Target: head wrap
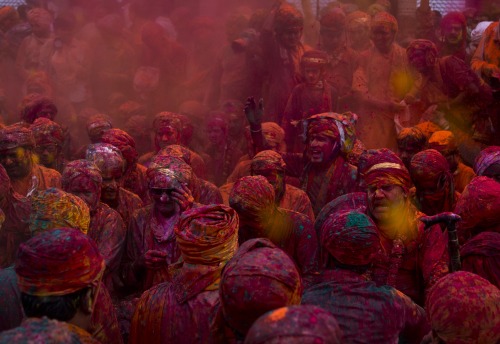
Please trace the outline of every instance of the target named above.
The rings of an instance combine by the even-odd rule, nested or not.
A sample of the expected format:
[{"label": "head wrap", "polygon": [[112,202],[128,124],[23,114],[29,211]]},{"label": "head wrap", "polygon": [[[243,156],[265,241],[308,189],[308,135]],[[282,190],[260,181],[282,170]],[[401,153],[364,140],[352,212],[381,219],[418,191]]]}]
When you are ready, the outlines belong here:
[{"label": "head wrap", "polygon": [[255,155],[252,159],[251,166],[251,171],[260,170],[276,170],[284,173],[286,166],[281,154],[271,150],[264,150]]},{"label": "head wrap", "polygon": [[261,221],[269,217],[276,207],[275,202],[275,192],[272,186],[264,176],[245,176],[238,180],[234,185],[229,196],[229,205],[237,211],[241,219],[252,219],[256,221]]},{"label": "head wrap", "polygon": [[171,187],[172,183],[185,184],[190,184],[191,178],[186,172],[187,170],[184,171],[177,169],[165,167],[149,167],[146,174],[149,188],[167,188]]},{"label": "head wrap", "polygon": [[227,264],[222,274],[219,292],[223,316],[227,323],[234,329],[243,335],[245,335],[255,320],[266,312],[280,307],[299,304],[302,291],[301,279],[295,264],[285,252],[278,248],[269,240],[260,238],[247,241],[242,245],[233,258]]},{"label": "head wrap", "polygon": [[457,151],[458,149],[454,135],[451,131],[440,130],[435,132],[430,136],[429,141],[429,148],[434,149],[438,151],[444,155],[448,155],[453,153]]},{"label": "head wrap", "polygon": [[99,280],[105,270],[105,262],[94,242],[84,234],[74,228],[60,228],[41,233],[20,245],[15,266],[20,291],[27,294],[37,296],[60,296],[69,294],[90,286]]},{"label": "head wrap", "polygon": [[308,343],[339,344],[343,343],[342,338],[342,332],[334,316],[329,312],[320,307],[311,305],[300,305],[280,308],[267,313],[259,318],[251,327],[245,339],[245,344],[262,344],[276,341],[293,344]]},{"label": "head wrap", "polygon": [[222,205],[208,205],[198,208],[193,208],[183,213],[180,220],[179,225],[175,227],[176,241],[179,246],[184,262],[191,264],[212,265],[226,262],[233,256],[237,249],[238,245],[238,229],[239,223],[237,214],[232,208]]},{"label": "head wrap", "polygon": [[317,50],[309,50],[311,51],[306,51],[303,55],[301,59],[301,67],[304,68],[309,66],[314,67],[325,67],[328,63],[328,56],[325,52]]},{"label": "head wrap", "polygon": [[62,174],[62,185],[64,189],[68,189],[72,181],[76,178],[82,175],[92,180],[96,185],[100,186],[102,183],[102,177],[101,172],[97,166],[91,161],[84,159],[76,160],[70,162],[66,165]]},{"label": "head wrap", "polygon": [[25,344],[30,343],[73,344],[77,344],[82,342],[77,333],[72,332],[68,327],[67,323],[42,317],[43,318],[29,318],[24,320],[20,326],[10,330],[2,332],[0,335],[0,343],[4,344],[11,343]]},{"label": "head wrap", "polygon": [[32,207],[30,217],[30,231],[34,234],[55,228],[66,227],[79,229],[83,234],[88,232],[90,221],[90,216],[89,209],[86,203],[78,197],[56,188],[50,188],[34,194],[32,198]]},{"label": "head wrap", "polygon": [[376,226],[372,220],[366,215],[356,211],[346,211],[330,215],[323,224],[320,233],[321,237],[321,241],[326,250],[339,262],[346,265],[359,266],[367,265],[373,262],[373,258],[381,248],[380,237]]},{"label": "head wrap", "polygon": [[432,329],[439,338],[446,343],[455,344],[478,343],[497,343],[500,339],[500,290],[484,279],[477,275],[468,272],[460,271],[444,276],[429,290],[425,306],[431,325]]},{"label": "head wrap", "polygon": [[191,153],[189,149],[183,146],[179,145],[168,145],[157,153],[156,157],[163,156],[168,156],[177,158],[182,160],[187,164],[191,166]]},{"label": "head wrap", "polygon": [[500,146],[491,146],[482,150],[476,158],[474,165],[474,170],[477,175],[480,176],[491,166],[495,164],[500,164]]},{"label": "head wrap", "polygon": [[266,141],[267,142],[276,147],[280,151],[284,151],[286,150],[284,141],[285,137],[285,131],[277,123],[273,122],[263,122],[262,127],[263,135]]},{"label": "head wrap", "polygon": [[28,10],[27,16],[29,23],[32,24],[36,23],[44,27],[50,28],[51,25],[53,21],[53,17],[51,13],[48,11],[42,8],[34,8],[29,11]]},{"label": "head wrap", "polygon": [[86,125],[87,132],[90,137],[93,137],[98,135],[103,131],[111,129],[113,127],[111,121],[111,120],[107,115],[101,114],[95,114],[97,115],[92,115],[87,122],[87,127]]},{"label": "head wrap", "polygon": [[125,130],[127,133],[131,133],[133,135],[142,136],[146,137],[148,134],[147,124],[147,120],[146,116],[140,115],[135,115],[128,118],[128,119],[124,125]]},{"label": "head wrap", "polygon": [[86,159],[93,162],[99,168],[102,173],[112,170],[114,171],[120,169],[124,172],[125,161],[119,149],[112,145],[105,143],[89,144],[86,153]]},{"label": "head wrap", "polygon": [[437,186],[439,180],[444,176],[446,177],[447,181],[452,183],[453,181],[448,162],[441,153],[433,149],[427,149],[414,155],[411,161],[411,176],[416,185],[424,181],[431,181],[435,182]]},{"label": "head wrap", "polygon": [[228,125],[227,121],[225,117],[225,114],[217,111],[215,111],[208,114],[208,116],[207,125],[206,123],[207,128],[216,127],[221,128],[226,135],[228,130]]},{"label": "head wrap", "polygon": [[454,211],[463,218],[458,224],[458,228],[459,236],[462,240],[467,239],[475,234],[485,231],[495,231],[500,232],[500,183],[490,178],[482,176],[473,178],[471,182],[466,187],[458,200]]},{"label": "head wrap", "polygon": [[432,122],[428,121],[420,123],[414,126],[418,128],[425,134],[425,136],[428,138],[432,137],[431,136],[434,132],[442,130],[442,128],[436,124]]},{"label": "head wrap", "polygon": [[483,232],[470,239],[461,247],[460,252],[462,263],[462,270],[474,273],[486,279],[500,289],[500,233],[492,232]]},{"label": "head wrap", "polygon": [[346,19],[348,27],[351,29],[356,29],[361,27],[368,28],[370,27],[370,22],[371,18],[366,12],[360,11],[355,11],[349,14],[348,14]]},{"label": "head wrap", "polygon": [[410,42],[410,43],[406,50],[407,55],[410,60],[414,56],[416,52],[421,52],[425,53],[426,56],[431,56],[429,57],[437,58],[438,54],[438,51],[436,46],[432,41],[423,39],[417,39]]},{"label": "head wrap", "polygon": [[[157,155],[153,157],[149,166],[148,171],[160,168],[161,169],[167,169],[171,170],[175,172],[176,176],[179,180],[179,182],[184,183],[190,184],[193,180],[194,176],[192,168],[183,160],[179,158],[173,156],[161,155]],[[149,175],[149,172],[146,174]]]},{"label": "head wrap", "polygon": [[34,122],[41,114],[45,115],[42,117],[47,117],[53,120],[56,115],[57,115],[58,111],[57,107],[51,99],[47,97],[37,93],[32,93],[25,96],[21,102],[20,107],[19,115],[20,119],[30,124]]},{"label": "head wrap", "polygon": [[354,145],[356,139],[355,134],[355,124],[358,118],[356,114],[348,112],[341,114],[331,112],[325,113],[314,115],[302,121],[303,129],[303,138],[305,143],[313,133],[320,133],[337,140],[340,144],[340,148],[342,152],[347,153],[351,151]]},{"label": "head wrap", "polygon": [[343,11],[339,8],[333,8],[322,15],[320,20],[321,30],[338,31],[344,31],[346,24],[346,17]]},{"label": "head wrap", "polygon": [[165,127],[169,127],[173,129],[180,135],[182,131],[182,123],[180,117],[181,115],[171,112],[160,112],[154,117],[153,124],[153,128],[155,132]]},{"label": "head wrap", "polygon": [[275,13],[274,22],[274,30],[277,32],[282,32],[286,31],[290,29],[303,29],[303,18],[302,13],[293,6],[284,2]]},{"label": "head wrap", "polygon": [[384,148],[383,149],[369,150],[361,156],[358,170],[363,180],[364,185],[369,186],[397,185],[402,187],[407,193],[412,184],[409,172],[399,157],[393,152],[388,149]]},{"label": "head wrap", "polygon": [[65,137],[64,136],[64,132],[61,126],[47,118],[37,118],[30,127],[33,133],[37,147],[38,146],[49,144],[55,144],[62,147]]},{"label": "head wrap", "polygon": [[397,137],[398,147],[412,147],[419,150],[423,149],[427,143],[427,138],[423,132],[419,128],[415,127],[411,127],[407,128],[403,128],[399,133]]},{"label": "head wrap", "polygon": [[458,24],[461,25],[464,30],[466,29],[466,19],[462,12],[453,11],[455,12],[450,12],[445,15],[442,19],[440,23],[441,30],[446,30],[454,24]]},{"label": "head wrap", "polygon": [[101,142],[109,144],[114,146],[119,149],[127,163],[129,167],[130,166],[136,163],[138,158],[138,153],[136,149],[136,144],[134,139],[126,132],[120,129],[113,128],[106,131],[101,138]]},{"label": "head wrap", "polygon": [[0,151],[5,150],[21,147],[32,149],[35,147],[35,140],[32,132],[30,129],[23,127],[22,123],[17,123],[0,129]]},{"label": "head wrap", "polygon": [[398,23],[396,18],[389,13],[384,11],[376,13],[372,18],[371,21],[371,30],[372,30],[377,27],[382,27],[387,28],[393,32],[397,32],[398,30]]}]

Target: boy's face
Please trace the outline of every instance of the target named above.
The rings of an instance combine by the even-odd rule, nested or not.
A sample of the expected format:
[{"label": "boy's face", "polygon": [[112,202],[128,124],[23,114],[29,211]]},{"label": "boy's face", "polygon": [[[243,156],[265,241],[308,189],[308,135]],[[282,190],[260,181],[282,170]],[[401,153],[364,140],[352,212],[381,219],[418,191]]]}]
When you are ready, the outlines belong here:
[{"label": "boy's face", "polygon": [[304,78],[307,84],[313,85],[319,82],[322,75],[321,68],[317,67],[314,67],[308,66],[304,68]]}]

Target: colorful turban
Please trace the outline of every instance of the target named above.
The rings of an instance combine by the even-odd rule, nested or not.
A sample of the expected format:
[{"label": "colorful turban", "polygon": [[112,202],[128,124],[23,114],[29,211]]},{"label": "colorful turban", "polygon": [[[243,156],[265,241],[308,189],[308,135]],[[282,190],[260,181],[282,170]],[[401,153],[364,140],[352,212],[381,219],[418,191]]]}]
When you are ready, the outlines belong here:
[{"label": "colorful turban", "polygon": [[99,168],[102,173],[106,173],[108,171],[116,171],[120,169],[124,172],[125,165],[125,161],[121,152],[118,148],[110,144],[105,143],[89,144],[86,153],[86,159],[93,162]]},{"label": "colorful turban", "polygon": [[240,220],[246,220],[261,221],[267,219],[272,213],[276,207],[275,202],[275,192],[272,186],[264,176],[245,176],[238,180],[234,185],[229,196],[229,205],[236,210],[240,216]]},{"label": "colorful turban", "polygon": [[167,127],[169,127],[173,129],[180,134],[181,134],[182,130],[182,123],[180,117],[181,115],[175,113],[169,112],[160,112],[154,117],[153,124],[153,128],[155,132],[162,128]]},{"label": "colorful turban", "polygon": [[470,239],[461,247],[460,252],[462,263],[462,270],[474,273],[486,279],[500,289],[500,233],[492,232],[483,232]]},{"label": "colorful turban", "polygon": [[224,263],[232,258],[238,247],[238,232],[239,222],[238,217],[234,209],[224,205],[208,205],[197,208],[194,208],[183,213],[180,219],[179,224],[175,229],[176,237],[176,241],[179,246],[184,262],[191,264],[212,265]]},{"label": "colorful turban", "polygon": [[440,130],[435,132],[430,136],[429,141],[429,148],[434,149],[438,151],[444,155],[448,155],[458,151],[458,149],[454,135],[451,131]]},{"label": "colorful turban", "polygon": [[490,167],[496,164],[500,164],[500,146],[491,146],[482,150],[477,157],[474,163],[474,170],[477,175],[480,176]]},{"label": "colorful turban", "polygon": [[136,163],[138,158],[138,153],[136,149],[136,144],[134,139],[126,132],[120,129],[113,128],[106,131],[101,138],[101,142],[109,144],[114,146],[119,149],[127,163],[130,166]]},{"label": "colorful turban", "polygon": [[397,137],[398,147],[412,148],[419,151],[425,147],[427,143],[427,138],[423,132],[419,128],[415,127],[411,127],[407,128],[403,128],[399,133]]},{"label": "colorful turban", "polygon": [[109,116],[102,114],[95,114],[97,115],[92,115],[87,122],[87,127],[86,125],[87,132],[90,137],[94,137],[100,135],[103,131],[111,129],[113,126],[109,117]]},{"label": "colorful turban", "polygon": [[35,24],[35,23],[41,26],[48,28],[52,25],[53,19],[53,18],[52,14],[48,11],[42,8],[34,8],[27,12],[27,18],[30,24]]},{"label": "colorful turban", "polygon": [[418,128],[425,134],[426,138],[430,138],[433,133],[437,131],[441,131],[443,129],[435,123],[428,121],[420,123],[414,126]]},{"label": "colorful turban", "polygon": [[180,188],[180,184],[189,184],[190,180],[186,176],[186,175],[176,170],[163,167],[157,167],[153,168],[149,167],[146,174],[149,188],[171,188],[172,184],[176,185]]},{"label": "colorful turban", "polygon": [[273,147],[277,147],[278,151],[285,151],[285,143],[284,141],[285,137],[285,133],[284,129],[280,127],[277,123],[273,122],[263,122],[262,127],[263,135],[266,141],[266,142],[270,143]]},{"label": "colorful turban", "polygon": [[60,228],[41,233],[20,245],[15,266],[20,291],[33,296],[60,296],[70,294],[92,285],[100,279],[105,269],[105,262],[94,242],[84,234],[74,228]]},{"label": "colorful turban", "polygon": [[274,30],[277,32],[282,32],[286,31],[290,29],[303,29],[303,17],[301,12],[297,10],[294,6],[290,5],[291,4],[283,3],[275,13],[274,22]]},{"label": "colorful turban", "polygon": [[416,185],[424,181],[433,181],[437,185],[441,178],[446,177],[452,183],[452,178],[447,160],[445,159],[443,155],[436,150],[432,149],[427,149],[414,155],[411,161],[411,176]]},{"label": "colorful turban", "polygon": [[264,150],[255,155],[252,159],[251,166],[251,170],[253,171],[272,170],[276,170],[284,173],[285,171],[286,165],[280,153],[270,150]]},{"label": "colorful turban", "polygon": [[466,187],[458,200],[454,211],[463,218],[458,224],[458,232],[462,240],[467,239],[475,234],[485,231],[493,231],[500,232],[500,183],[488,177],[481,176],[473,178],[471,182]]},{"label": "colorful turban", "polygon": [[425,53],[426,56],[429,56],[435,58],[438,56],[438,51],[436,46],[432,41],[423,39],[417,39],[410,42],[410,43],[406,50],[407,55],[409,59],[412,59],[417,52],[421,52]]},{"label": "colorful turban", "polygon": [[251,327],[245,339],[245,344],[260,344],[277,342],[282,343],[298,344],[305,343],[342,344],[342,332],[334,316],[329,312],[319,307],[311,305],[302,305],[298,306],[283,307],[267,313],[259,318]]},{"label": "colorful turban", "polygon": [[2,332],[0,335],[0,343],[4,344],[11,343],[25,344],[29,343],[36,344],[48,343],[55,344],[73,344],[82,343],[78,335],[69,329],[67,323],[42,317],[43,318],[29,318],[24,320],[20,326],[10,330]]},{"label": "colorful turban", "polygon": [[33,134],[31,130],[25,127],[20,123],[14,124],[0,129],[0,151],[7,150],[19,147],[23,147],[25,148],[32,149],[36,146],[35,141]]},{"label": "colorful turban", "polygon": [[226,265],[222,273],[219,291],[223,317],[230,326],[244,336],[256,319],[268,311],[281,307],[300,304],[302,290],[301,279],[295,264],[289,256],[267,239],[260,238],[247,241],[242,245],[233,258]]},{"label": "colorful turban", "polygon": [[38,117],[46,117],[53,120],[59,111],[53,101],[49,98],[40,94],[36,93],[26,95],[21,102],[20,107],[19,115],[20,119],[30,124],[34,122]]},{"label": "colorful turban", "polygon": [[381,248],[380,237],[376,226],[370,218],[366,215],[356,211],[345,211],[328,216],[320,231],[321,241],[325,249],[339,262],[346,265],[357,266],[367,265],[373,262],[373,259]]},{"label": "colorful turban", "polygon": [[384,149],[369,150],[361,156],[358,170],[363,180],[364,185],[369,186],[397,185],[402,187],[407,192],[411,188],[412,184],[409,172],[399,157],[389,149],[383,148]]},{"label": "colorful turban", "polygon": [[366,12],[360,11],[355,11],[349,14],[348,14],[346,19],[348,27],[351,29],[356,29],[360,27],[364,27],[368,28],[370,25],[371,18]]},{"label": "colorful turban", "polygon": [[[148,169],[151,173],[156,174],[152,171],[158,169],[167,169],[173,171],[180,183],[192,184],[194,176],[192,168],[183,160],[179,158],[171,156],[163,155],[155,155],[152,159]],[[146,173],[149,175],[149,172]]]},{"label": "colorful turban", "polygon": [[398,30],[398,23],[396,18],[389,13],[384,11],[383,12],[379,12],[375,14],[372,18],[371,23],[371,28],[372,30],[377,27],[382,27],[387,28],[393,32],[397,32]]},{"label": "colorful turban", "polygon": [[37,118],[30,127],[34,136],[37,147],[38,146],[50,144],[55,144],[59,146],[62,146],[65,139],[64,132],[61,126],[47,118]]},{"label": "colorful turban", "polygon": [[346,23],[346,17],[343,11],[339,8],[335,8],[328,11],[322,15],[320,20],[321,30],[342,31],[345,29]]},{"label": "colorful turban", "polygon": [[73,180],[83,175],[84,176],[92,180],[96,185],[100,186],[102,183],[102,177],[101,172],[97,166],[91,161],[84,159],[76,160],[70,162],[66,165],[62,174],[62,185],[64,189],[68,189]]},{"label": "colorful turban", "polygon": [[322,51],[316,50],[309,50],[311,51],[306,51],[303,55],[301,59],[301,67],[304,68],[309,66],[316,67],[325,67],[328,63],[329,59],[327,53]]},{"label": "colorful turban", "polygon": [[500,339],[500,290],[484,279],[477,275],[469,272],[459,271],[447,275],[441,278],[428,292],[425,308],[433,331],[443,342],[453,344],[480,343],[498,343]]},{"label": "colorful turban", "polygon": [[159,151],[156,156],[168,156],[178,158],[182,160],[187,164],[191,166],[191,153],[189,149],[183,146],[179,145],[169,145]]},{"label": "colorful turban", "polygon": [[90,215],[88,206],[83,200],[76,196],[56,188],[51,188],[35,193],[32,198],[32,205],[30,217],[30,230],[33,235],[54,228],[66,227],[79,229],[82,233],[87,233],[90,223]]},{"label": "colorful turban", "polygon": [[320,133],[335,139],[340,143],[342,152],[347,153],[351,151],[354,145],[356,139],[355,132],[355,124],[358,118],[356,114],[348,112],[341,114],[331,112],[325,113],[314,115],[302,121],[303,129],[303,138],[305,143],[313,133]]},{"label": "colorful turban", "polygon": [[466,24],[467,24],[465,16],[461,12],[453,11],[455,12],[450,12],[445,15],[442,19],[440,23],[441,30],[446,30],[454,24],[458,24],[462,26],[465,30],[466,28]]}]

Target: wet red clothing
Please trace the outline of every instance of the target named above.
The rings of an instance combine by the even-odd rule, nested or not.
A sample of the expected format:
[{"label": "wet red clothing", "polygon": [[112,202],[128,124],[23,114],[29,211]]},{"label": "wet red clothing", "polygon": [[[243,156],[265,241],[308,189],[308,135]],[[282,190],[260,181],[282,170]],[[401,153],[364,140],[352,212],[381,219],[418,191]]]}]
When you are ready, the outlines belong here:
[{"label": "wet red clothing", "polygon": [[282,155],[287,167],[287,170],[294,176],[300,177],[301,181],[301,189],[306,192],[311,202],[313,209],[315,215],[319,213],[324,205],[338,197],[357,190],[357,168],[349,164],[340,154],[330,166],[320,168],[306,162],[301,154],[293,154],[291,153]]},{"label": "wet red clothing", "polygon": [[126,235],[126,227],[121,217],[118,212],[112,209],[106,204],[99,202],[95,210],[91,211],[91,219],[89,229],[87,235],[94,240],[106,264],[106,270],[103,277],[103,282],[111,293],[113,291],[113,284],[112,280],[113,276],[117,271],[120,264],[124,248]]},{"label": "wet red clothing", "polygon": [[[7,195],[4,200],[0,201],[0,207],[5,214],[5,221],[0,229],[0,268],[5,268],[9,266],[14,262],[19,244],[31,238],[31,233],[29,230],[29,220],[31,209],[31,205],[30,201],[12,190]],[[4,183],[7,181],[3,180],[0,182]]]},{"label": "wet red clothing", "polygon": [[180,274],[176,276],[172,282],[162,283],[145,292],[141,297],[132,320],[130,340],[130,344],[141,343],[173,343],[182,338],[182,343],[206,343],[210,337],[210,317],[219,298],[218,287],[218,281],[220,277],[220,272],[215,275],[205,272],[204,266],[192,265],[187,268],[183,267]]},{"label": "wet red clothing", "polygon": [[500,233],[490,232],[483,232],[470,239],[461,247],[460,254],[462,261],[462,270],[474,273],[486,279],[491,283],[500,288]]},{"label": "wet red clothing", "polygon": [[14,190],[23,196],[26,196],[33,184],[33,177],[37,178],[37,184],[36,190],[43,190],[47,189],[51,187],[61,188],[61,177],[60,173],[55,170],[36,164],[33,164],[32,171],[25,177],[21,179],[11,180],[11,184]]},{"label": "wet red clothing", "polygon": [[143,203],[139,197],[135,194],[121,187],[120,186],[118,194],[118,204],[116,208],[114,208],[121,216],[126,227],[128,225],[134,212],[135,211],[143,207]]},{"label": "wet red clothing", "polygon": [[[335,55],[329,54],[330,60],[326,70],[326,81],[336,89],[340,97],[345,96],[351,91],[353,76],[359,64],[359,53],[346,46],[341,51],[341,52]],[[340,108],[336,110],[341,113],[348,109]]]},{"label": "wet red clothing", "polygon": [[374,282],[366,280],[363,276],[346,270],[330,271],[325,282],[316,285],[305,291],[302,298],[302,304],[310,304],[319,306],[327,310],[335,316],[343,333],[343,341],[347,343],[364,343],[377,344],[398,343],[400,336],[408,343],[420,343],[421,339],[429,332],[430,328],[427,322],[424,309],[415,304],[411,299],[394,288],[387,286],[376,286]]}]

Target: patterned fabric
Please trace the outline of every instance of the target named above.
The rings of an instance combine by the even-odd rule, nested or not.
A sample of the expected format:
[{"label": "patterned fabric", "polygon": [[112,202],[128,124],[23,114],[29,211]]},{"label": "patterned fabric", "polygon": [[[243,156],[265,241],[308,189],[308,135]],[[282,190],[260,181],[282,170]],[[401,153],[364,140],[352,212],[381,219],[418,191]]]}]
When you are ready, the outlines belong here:
[{"label": "patterned fabric", "polygon": [[418,343],[429,331],[424,309],[415,304],[411,299],[396,289],[388,286],[378,286],[356,273],[346,270],[334,270],[329,272],[328,281],[316,285],[305,291],[302,300],[302,305],[313,305],[323,308],[335,317],[343,334],[343,343],[383,344],[403,342]]},{"label": "patterned fabric", "polygon": [[490,232],[482,232],[469,240],[460,248],[460,254],[462,261],[462,270],[474,273],[486,279],[491,283],[500,288],[500,233]]},{"label": "patterned fabric", "polygon": [[257,239],[248,241],[242,245],[232,260],[228,262],[221,276],[220,294],[221,310],[223,322],[239,334],[245,335],[255,320],[266,312],[279,307],[299,304],[301,298],[302,288],[300,277],[293,261],[281,250],[265,239]]},{"label": "patterned fabric", "polygon": [[246,176],[237,181],[232,188],[229,198],[229,203],[231,207],[237,210],[241,220],[243,221],[262,222],[267,220],[276,208],[275,201],[275,196],[274,189],[264,176]]},{"label": "patterned fabric", "polygon": [[250,329],[245,339],[245,344],[261,344],[276,341],[297,344],[301,343],[308,344],[318,343],[329,344],[342,344],[342,332],[335,318],[327,311],[320,307],[307,305],[279,308],[264,315],[257,319]]},{"label": "patterned fabric", "polygon": [[71,184],[73,180],[83,175],[93,181],[95,184],[100,186],[102,183],[102,177],[101,172],[97,166],[91,161],[83,159],[75,160],[70,162],[66,165],[62,175],[62,185],[64,189],[68,189]]},{"label": "patterned fabric", "polygon": [[272,147],[276,147],[277,151],[281,152],[286,151],[285,138],[285,131],[277,123],[273,122],[262,122],[262,129],[263,135],[267,143]]},{"label": "patterned fabric", "polygon": [[493,165],[500,164],[500,146],[491,146],[482,150],[477,157],[474,164],[474,172],[479,176],[483,175],[486,170]]},{"label": "patterned fabric", "polygon": [[120,150],[114,146],[110,144],[105,143],[89,144],[86,153],[86,159],[95,163],[102,173],[106,173],[108,171],[120,170],[124,171],[125,167],[125,161],[123,156]]},{"label": "patterned fabric", "polygon": [[119,149],[127,163],[129,167],[136,163],[138,158],[138,153],[136,149],[135,141],[129,134],[122,130],[117,128],[113,128],[106,131],[101,138],[101,142],[112,145]]},{"label": "patterned fabric", "polygon": [[234,254],[237,249],[239,220],[235,210],[223,205],[211,205],[192,209],[183,213],[180,219],[179,226],[175,228],[176,239],[181,251],[184,262],[191,264],[211,265],[216,264],[220,264],[230,259]]},{"label": "patterned fabric", "polygon": [[180,119],[180,115],[175,113],[169,112],[159,112],[155,117],[153,121],[153,128],[155,132],[162,128],[166,127],[170,127],[180,134],[182,130],[182,123]]},{"label": "patterned fabric", "polygon": [[56,188],[51,188],[34,194],[32,198],[32,207],[30,217],[30,230],[33,235],[51,229],[64,227],[75,228],[86,234],[89,228],[90,218],[89,208],[86,203],[78,197]]},{"label": "patterned fabric", "polygon": [[488,177],[475,177],[465,189],[457,203],[454,212],[462,217],[462,221],[459,222],[457,229],[460,241],[463,243],[474,235],[485,231],[500,232],[500,218],[498,214],[500,213],[500,183]]},{"label": "patterned fabric", "polygon": [[309,138],[313,133],[325,135],[339,141],[342,152],[347,153],[351,151],[354,145],[355,139],[355,124],[358,118],[356,114],[350,113],[339,114],[331,112],[311,116],[303,122],[304,130],[307,134],[302,137],[305,139]]},{"label": "patterned fabric", "polygon": [[448,162],[441,153],[433,149],[429,149],[418,153],[413,157],[410,164],[410,168],[412,179],[416,187],[415,201],[418,209],[429,216],[444,212],[452,212],[458,197],[455,195],[453,177],[450,171]]},{"label": "patterned fabric", "polygon": [[[44,317],[42,318],[31,318],[24,321],[22,325],[9,331],[4,332],[0,334],[0,343],[5,344],[11,343],[28,344],[28,343],[35,344],[49,343],[56,344],[79,344],[83,342],[76,333],[72,332],[68,327],[66,323],[53,320]],[[87,332],[87,335],[90,339],[90,335]],[[94,343],[98,343],[95,340]]]},{"label": "patterned fabric", "polygon": [[443,342],[454,344],[477,343],[497,343],[500,339],[500,290],[484,279],[469,272],[460,271],[448,275],[439,280],[433,288],[429,291],[426,302],[426,309],[433,331]]},{"label": "patterned fabric", "polygon": [[371,263],[378,252],[382,249],[379,234],[376,226],[372,220],[364,214],[354,211],[345,211],[331,216],[324,222],[320,232],[320,241],[329,254],[339,262],[346,265],[363,266]]},{"label": "patterned fabric", "polygon": [[31,130],[18,123],[0,129],[0,150],[7,150],[19,147],[25,147],[31,149],[35,148],[35,140],[33,134]]},{"label": "patterned fabric", "polygon": [[70,294],[96,283],[102,276],[105,267],[105,263],[93,241],[76,229],[68,228],[62,228],[44,232],[34,237],[20,246],[15,268],[18,279],[18,284],[21,292],[36,296],[58,296]]},{"label": "patterned fabric", "polygon": [[457,151],[458,147],[455,138],[454,134],[450,131],[444,130],[440,130],[433,133],[432,134],[429,139],[429,148],[434,149],[438,151],[444,155],[452,154],[452,153]]},{"label": "patterned fabric", "polygon": [[64,132],[61,126],[47,118],[37,118],[33,123],[30,128],[32,131],[35,139],[36,145],[56,144],[61,147],[63,145],[65,138]]},{"label": "patterned fabric", "polygon": [[257,170],[261,171],[262,170],[276,170],[284,173],[286,166],[284,161],[281,155],[275,151],[269,150],[265,150],[258,153],[252,158],[251,169],[253,171]]},{"label": "patterned fabric", "polygon": [[411,60],[417,52],[418,53],[422,52],[427,56],[427,60],[428,59],[436,58],[438,55],[438,51],[436,45],[431,41],[423,39],[417,39],[412,41],[409,45],[406,50],[408,57]]},{"label": "patterned fabric", "polygon": [[369,186],[374,186],[378,187],[390,184],[400,186],[407,192],[410,188],[412,184],[409,172],[408,171],[399,157],[394,153],[388,149],[381,149],[377,150],[370,150],[361,157],[359,165],[359,172],[363,179],[364,185]]},{"label": "patterned fabric", "polygon": [[107,116],[102,114],[99,114],[91,116],[87,122],[87,126],[86,127],[89,137],[99,137],[101,136],[103,132],[112,128],[113,127],[111,121],[111,119]]}]

